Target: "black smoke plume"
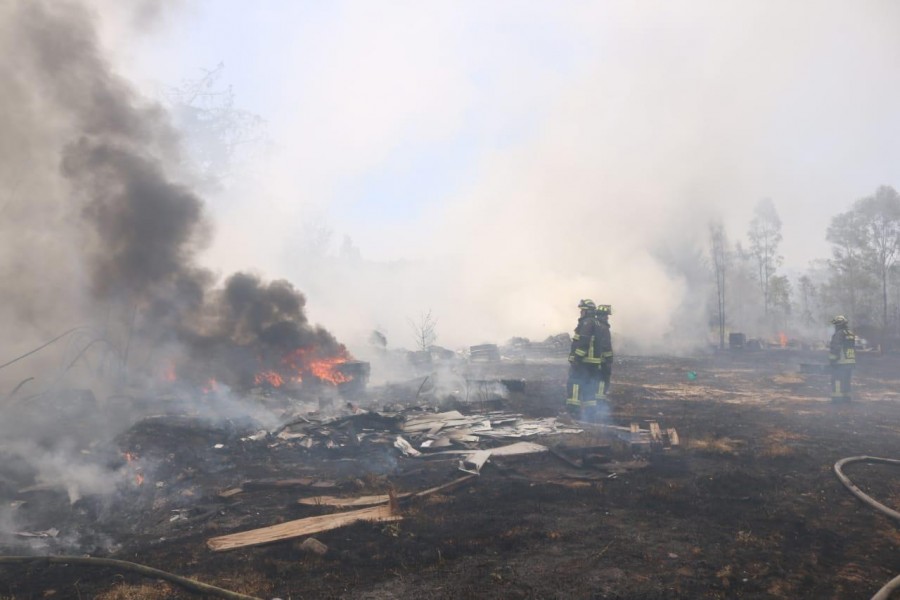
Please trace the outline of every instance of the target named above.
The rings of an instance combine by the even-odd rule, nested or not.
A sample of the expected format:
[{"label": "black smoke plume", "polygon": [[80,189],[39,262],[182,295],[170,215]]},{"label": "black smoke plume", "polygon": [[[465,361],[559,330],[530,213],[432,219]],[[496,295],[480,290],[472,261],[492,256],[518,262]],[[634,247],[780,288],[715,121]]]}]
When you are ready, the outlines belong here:
[{"label": "black smoke plume", "polygon": [[[78,1],[12,0],[0,8],[0,42],[6,51],[0,74],[10,84],[1,119],[14,140],[0,145],[0,182],[15,195],[9,202],[17,223],[4,223],[8,256],[1,265],[7,280],[24,264],[34,265],[41,272],[20,274],[21,290],[3,318],[16,324],[19,337],[38,339],[65,323],[90,325],[101,350],[112,355],[121,382],[151,381],[165,367],[197,381],[213,378],[230,385],[249,385],[258,369],[282,369],[285,354],[306,348],[309,356],[342,356],[347,353],[326,330],[310,325],[305,314],[305,297],[287,281],[264,282],[252,274],[235,274],[220,288],[213,287],[217,277],[197,262],[211,235],[202,200],[193,192],[179,155],[178,138],[163,108],[140,97],[104,58],[95,25],[95,15]],[[48,228],[55,231],[48,244],[40,243]],[[24,184],[15,191],[14,179],[24,173]]]}]

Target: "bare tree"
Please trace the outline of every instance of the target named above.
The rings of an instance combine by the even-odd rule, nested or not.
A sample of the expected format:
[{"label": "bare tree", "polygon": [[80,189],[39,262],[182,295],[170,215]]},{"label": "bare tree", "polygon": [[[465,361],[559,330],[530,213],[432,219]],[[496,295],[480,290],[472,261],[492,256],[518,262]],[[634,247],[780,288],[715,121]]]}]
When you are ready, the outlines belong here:
[{"label": "bare tree", "polygon": [[866,245],[865,227],[859,213],[853,210],[833,216],[825,237],[832,245],[832,259],[828,262],[831,270],[830,285],[838,301],[848,308],[852,319],[857,320],[859,313],[860,296],[868,286],[869,277],[864,268]]},{"label": "bare tree", "polygon": [[710,252],[712,260],[712,265],[716,282],[717,298],[717,314],[719,334],[719,343],[720,349],[725,349],[726,299],[726,277],[729,258],[727,238],[721,221],[710,222]]},{"label": "bare tree", "polygon": [[182,141],[194,163],[194,167],[204,183],[215,186],[224,182],[234,175],[238,162],[268,147],[269,143],[265,128],[265,122],[260,116],[237,107],[233,88],[220,83],[224,70],[224,63],[219,63],[213,70],[203,70],[200,78],[183,80],[179,86],[168,89],[165,95],[172,116],[183,136]]},{"label": "bare tree", "polygon": [[887,330],[889,325],[888,318],[888,282],[900,250],[900,195],[891,186],[880,186],[874,195],[861,199],[855,203],[854,210],[861,214],[865,228],[865,235],[868,247],[867,252],[869,267],[881,284],[882,326]]},{"label": "bare tree", "polygon": [[786,276],[778,275],[773,275],[770,280],[770,301],[772,306],[773,316],[773,320],[777,322],[777,326],[782,332],[788,328],[788,322],[791,312],[791,305],[792,287],[790,281]]},{"label": "bare tree", "polygon": [[802,318],[804,325],[809,326],[813,324],[814,320],[813,314],[811,308],[817,293],[815,284],[809,275],[805,274],[798,279],[800,295]]},{"label": "bare tree", "polygon": [[758,279],[763,300],[764,313],[767,318],[772,304],[771,280],[784,258],[778,254],[778,246],[782,239],[781,228],[781,221],[771,199],[763,199],[757,204],[748,234],[751,254],[755,257],[758,270]]},{"label": "bare tree", "polygon": [[436,331],[437,319],[433,317],[431,309],[421,314],[417,321],[410,318],[409,322],[413,332],[418,351],[427,351],[435,342],[437,338]]}]

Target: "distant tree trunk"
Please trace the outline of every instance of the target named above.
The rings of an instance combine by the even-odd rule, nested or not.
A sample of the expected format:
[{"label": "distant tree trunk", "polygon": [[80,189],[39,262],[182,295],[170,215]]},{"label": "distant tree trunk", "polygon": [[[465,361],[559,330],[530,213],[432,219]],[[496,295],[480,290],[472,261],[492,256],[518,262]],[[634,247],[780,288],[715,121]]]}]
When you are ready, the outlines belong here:
[{"label": "distant tree trunk", "polygon": [[417,321],[409,320],[416,342],[416,345],[419,351],[428,351],[431,346],[435,343],[437,337],[436,332],[437,321],[432,315],[430,308],[427,312],[422,313]]},{"label": "distant tree trunk", "polygon": [[719,335],[719,349],[725,349],[726,301],[726,292],[727,250],[727,242],[722,222],[712,222],[710,226],[710,236],[711,250],[717,293],[717,311]]},{"label": "distant tree trunk", "polygon": [[763,298],[764,314],[768,318],[771,304],[771,295],[770,282],[782,260],[781,256],[777,254],[778,246],[782,239],[781,228],[781,222],[774,205],[770,199],[765,199],[759,202],[754,212],[755,216],[751,222],[748,234],[751,252],[757,260],[759,282]]}]

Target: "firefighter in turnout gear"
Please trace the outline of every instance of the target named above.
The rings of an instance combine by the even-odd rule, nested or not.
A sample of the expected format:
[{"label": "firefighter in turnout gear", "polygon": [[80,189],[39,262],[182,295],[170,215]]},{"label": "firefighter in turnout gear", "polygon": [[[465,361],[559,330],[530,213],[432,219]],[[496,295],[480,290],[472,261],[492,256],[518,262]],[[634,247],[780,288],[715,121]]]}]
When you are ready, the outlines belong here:
[{"label": "firefighter in turnout gear", "polygon": [[568,359],[570,363],[567,385],[566,409],[576,419],[581,417],[586,401],[594,400],[595,392],[591,388],[592,380],[592,365],[584,362],[593,344],[593,337],[595,325],[595,319],[594,312],[596,307],[593,301],[589,299],[584,299],[579,302],[580,316],[573,336]]},{"label": "firefighter in turnout gear", "polygon": [[831,339],[829,350],[829,358],[831,370],[832,401],[839,402],[849,402],[851,398],[850,393],[852,371],[856,363],[855,354],[855,345],[856,337],[849,328],[849,321],[843,316],[835,316],[831,322],[835,327],[835,331]]},{"label": "firefighter in turnout gear", "polygon": [[608,320],[612,313],[611,305],[598,305],[595,314],[599,324],[596,333],[594,344],[594,353],[597,363],[596,373],[598,378],[596,396],[597,401],[606,402],[610,385],[613,360],[613,351],[611,341],[610,325]]}]

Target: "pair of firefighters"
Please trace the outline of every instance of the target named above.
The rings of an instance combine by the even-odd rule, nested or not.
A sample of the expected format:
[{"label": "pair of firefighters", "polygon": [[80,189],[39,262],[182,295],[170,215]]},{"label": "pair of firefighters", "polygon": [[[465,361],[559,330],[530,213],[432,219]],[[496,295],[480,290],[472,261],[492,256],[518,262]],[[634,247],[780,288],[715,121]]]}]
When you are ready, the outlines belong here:
[{"label": "pair of firefighters", "polygon": [[849,328],[848,320],[843,316],[835,316],[831,322],[835,326],[835,331],[831,339],[829,349],[829,360],[831,371],[832,401],[839,402],[850,402],[850,389],[852,372],[856,362],[855,355],[855,336]]},{"label": "pair of firefighters", "polygon": [[592,300],[584,299],[577,305],[581,312],[572,341],[569,357],[570,367],[567,385],[566,409],[575,417],[593,420],[597,417],[598,402],[605,403],[609,389],[613,358],[609,320],[612,308],[608,305],[596,305]]}]

